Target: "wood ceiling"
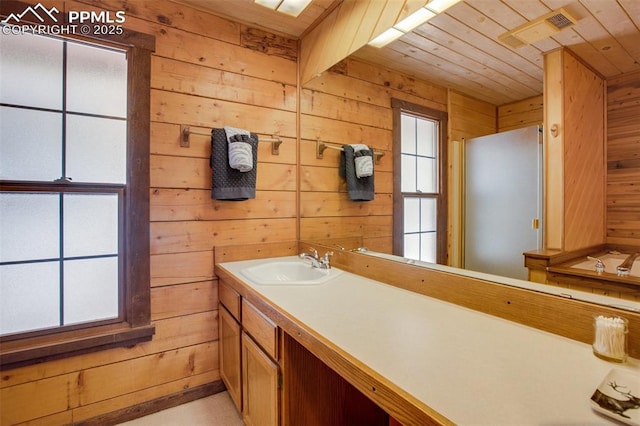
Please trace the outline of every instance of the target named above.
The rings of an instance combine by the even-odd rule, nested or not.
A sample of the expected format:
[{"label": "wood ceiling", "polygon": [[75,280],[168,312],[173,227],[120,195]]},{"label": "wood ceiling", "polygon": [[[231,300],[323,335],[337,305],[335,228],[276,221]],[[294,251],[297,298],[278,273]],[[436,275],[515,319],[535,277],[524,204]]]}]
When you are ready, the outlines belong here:
[{"label": "wood ceiling", "polygon": [[[352,55],[357,58],[385,66],[498,105],[502,105],[541,94],[543,83],[543,54],[565,45],[605,78],[640,71],[640,0],[464,0],[382,49],[366,46]],[[216,14],[299,39],[334,7],[334,0],[316,0],[296,19],[254,4],[252,0],[178,0]],[[515,49],[507,47],[498,41],[498,35],[561,7],[578,20],[576,25],[542,41]]]}]

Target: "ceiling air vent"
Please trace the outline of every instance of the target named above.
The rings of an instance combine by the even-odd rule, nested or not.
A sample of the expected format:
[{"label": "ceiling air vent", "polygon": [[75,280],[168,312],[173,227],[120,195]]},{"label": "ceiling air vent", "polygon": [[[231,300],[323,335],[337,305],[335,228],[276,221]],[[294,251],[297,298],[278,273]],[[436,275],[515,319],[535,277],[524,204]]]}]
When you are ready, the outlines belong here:
[{"label": "ceiling air vent", "polygon": [[510,47],[515,48],[534,43],[543,39],[554,35],[565,29],[570,27],[576,23],[576,19],[566,12],[563,8],[556,10],[524,24],[499,36],[499,40],[504,44]]}]

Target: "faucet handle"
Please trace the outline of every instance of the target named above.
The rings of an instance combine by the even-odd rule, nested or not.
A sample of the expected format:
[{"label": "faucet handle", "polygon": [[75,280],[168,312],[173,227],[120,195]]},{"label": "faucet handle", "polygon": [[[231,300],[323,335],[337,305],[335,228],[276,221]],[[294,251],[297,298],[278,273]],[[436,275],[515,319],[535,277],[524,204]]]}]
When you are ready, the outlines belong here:
[{"label": "faucet handle", "polygon": [[331,252],[325,252],[325,253],[321,260],[321,264],[325,266],[326,268],[330,268],[330,257],[334,255],[333,251],[329,251]]},{"label": "faucet handle", "polygon": [[311,247],[309,247],[308,250],[313,256],[316,259],[318,259],[318,253],[316,249]]}]

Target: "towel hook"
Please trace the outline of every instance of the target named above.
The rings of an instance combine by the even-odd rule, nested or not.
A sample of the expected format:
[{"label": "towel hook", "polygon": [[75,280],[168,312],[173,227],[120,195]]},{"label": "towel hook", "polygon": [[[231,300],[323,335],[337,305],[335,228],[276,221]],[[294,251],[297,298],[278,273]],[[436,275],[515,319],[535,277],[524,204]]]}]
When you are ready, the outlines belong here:
[{"label": "towel hook", "polygon": [[182,147],[189,148],[190,146],[190,142],[189,138],[191,131],[190,132],[190,127],[186,125],[180,125],[180,132],[181,136],[180,141],[180,146]]},{"label": "towel hook", "polygon": [[279,150],[281,143],[282,145],[282,140],[276,135],[270,135],[272,136],[271,140],[272,146],[272,155],[279,155]]},{"label": "towel hook", "polygon": [[316,158],[319,159],[323,159],[323,153],[327,148],[327,146],[322,142],[318,139],[316,141]]}]

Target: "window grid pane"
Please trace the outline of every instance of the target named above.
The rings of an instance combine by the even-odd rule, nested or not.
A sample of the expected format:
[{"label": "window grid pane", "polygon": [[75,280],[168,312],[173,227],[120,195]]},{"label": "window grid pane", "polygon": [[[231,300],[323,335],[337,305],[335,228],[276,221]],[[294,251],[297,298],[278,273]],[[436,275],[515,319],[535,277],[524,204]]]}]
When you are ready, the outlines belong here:
[{"label": "window grid pane", "polygon": [[436,199],[431,197],[405,197],[403,206],[404,210],[404,257],[435,263],[437,258],[437,206]]},{"label": "window grid pane", "polygon": [[[80,112],[115,117],[126,118],[127,86],[127,67],[126,56],[124,52],[101,48],[79,43],[67,43],[67,107],[69,111]],[[98,80],[102,84],[94,84]],[[100,102],[95,102],[95,99],[100,99]]]},{"label": "window grid pane", "polygon": [[0,110],[0,122],[12,124],[0,126],[0,179],[9,180],[52,181],[60,177],[62,173],[62,151],[61,142],[63,130],[63,114],[59,112],[53,112],[28,109],[7,107],[3,106]]},{"label": "window grid pane", "polygon": [[438,130],[438,125],[437,121],[422,118],[402,113],[401,118],[401,191],[413,193],[437,193],[439,185],[438,180],[438,156],[437,152]]},{"label": "window grid pane", "polygon": [[61,109],[62,105],[63,42],[57,39],[26,33],[19,36],[3,36],[1,40],[0,57],[0,102],[4,103],[51,109]]},{"label": "window grid pane", "polygon": [[64,321],[65,325],[112,318],[118,318],[118,258],[98,258],[96,259],[85,259],[65,261],[64,266],[65,285],[64,290]]},{"label": "window grid pane", "polygon": [[[31,192],[0,192],[0,229],[3,237],[0,241],[0,306],[2,323],[0,330],[2,335],[52,328],[78,323],[117,318],[119,313],[119,280],[120,244],[118,240],[119,214],[123,197],[122,191],[106,193],[81,193]],[[94,265],[80,269],[63,266],[75,263]],[[25,244],[37,240],[38,244]],[[78,291],[79,280],[83,287]]]},{"label": "window grid pane", "polygon": [[[2,126],[0,148],[0,177],[9,189],[0,194],[0,321],[0,334],[20,333],[79,323],[117,319],[123,310],[120,305],[121,256],[125,186],[127,182],[127,114],[128,68],[126,52],[66,39],[58,39],[27,34],[20,37],[4,37],[0,58],[0,71],[3,77],[0,87],[0,120],[13,125]],[[71,178],[68,188],[61,190],[50,184],[61,177]],[[22,181],[33,181],[25,191]],[[73,185],[77,183],[101,185]]]},{"label": "window grid pane", "polygon": [[436,158],[436,131],[437,127],[434,121],[422,119],[416,119],[416,137],[417,155],[433,158]]},{"label": "window grid pane", "polygon": [[[59,208],[59,195],[46,193],[19,193],[1,192],[0,197],[0,263],[31,261],[41,261],[47,259],[55,259],[59,257],[59,225],[60,221]],[[35,240],[36,244],[32,244]]]},{"label": "window grid pane", "polygon": [[59,283],[59,262],[42,262],[37,263],[6,265],[0,265],[0,281],[2,297],[0,299],[0,331],[2,335],[47,328],[60,326]]},{"label": "window grid pane", "polygon": [[416,118],[402,113],[401,120],[401,152],[403,153],[415,155],[416,153]]},{"label": "window grid pane", "polygon": [[72,177],[75,182],[112,183],[122,184],[126,183],[126,121],[106,118],[91,117],[68,114],[66,118],[67,122],[66,159],[66,175]]},{"label": "window grid pane", "polygon": [[437,261],[437,232],[427,232],[425,233],[421,233],[420,256],[419,260],[427,262],[436,263]]}]

